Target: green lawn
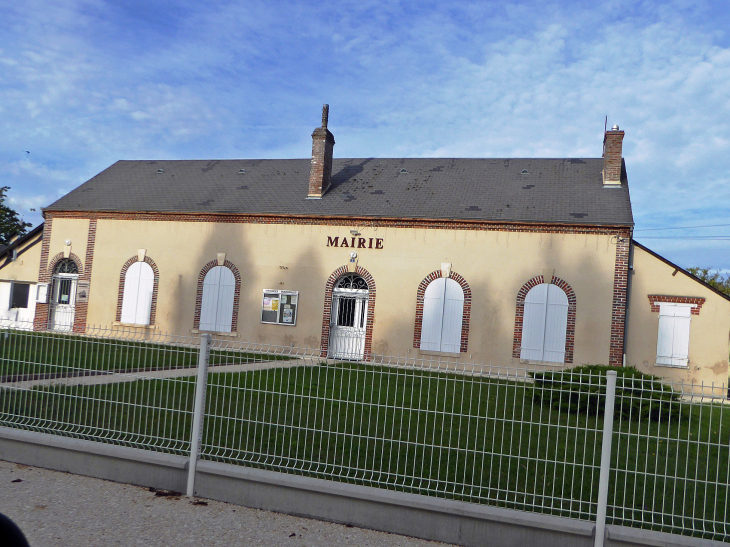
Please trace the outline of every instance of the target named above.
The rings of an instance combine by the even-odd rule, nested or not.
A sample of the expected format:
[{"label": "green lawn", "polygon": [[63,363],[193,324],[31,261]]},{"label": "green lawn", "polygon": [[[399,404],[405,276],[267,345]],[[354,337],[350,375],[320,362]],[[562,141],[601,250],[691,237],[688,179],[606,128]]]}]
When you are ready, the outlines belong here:
[{"label": "green lawn", "polygon": [[[561,411],[536,400],[531,384],[453,374],[355,364],[321,365],[225,374],[210,373],[202,457],[206,459],[378,487],[583,519],[595,518],[602,419]],[[609,522],[726,540],[730,427],[730,408],[674,402],[683,410],[662,423],[618,419],[613,442],[613,470],[609,500]],[[187,455],[194,389],[194,377],[170,380],[144,380],[109,385],[38,388],[20,393],[0,392],[0,424],[59,432],[66,434]]]},{"label": "green lawn", "polygon": [[[0,330],[0,381],[4,381],[85,374],[91,372],[109,371],[122,372],[197,367],[199,348],[193,346],[162,344],[150,342],[139,342],[110,338],[100,338],[49,332],[39,333],[24,331]],[[211,365],[248,363],[253,361],[290,359],[284,355],[265,355],[248,352],[212,350],[209,361]]]}]

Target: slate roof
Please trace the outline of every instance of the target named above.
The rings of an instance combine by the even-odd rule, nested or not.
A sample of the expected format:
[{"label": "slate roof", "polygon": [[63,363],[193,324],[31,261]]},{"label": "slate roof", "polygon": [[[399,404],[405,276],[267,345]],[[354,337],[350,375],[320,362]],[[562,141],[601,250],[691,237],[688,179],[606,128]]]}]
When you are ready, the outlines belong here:
[{"label": "slate roof", "polygon": [[49,206],[45,211],[87,211],[229,213],[476,220],[537,223],[633,225],[628,187],[625,181],[620,187],[604,188],[602,184],[603,159],[425,159],[421,158],[395,159],[333,159],[332,185],[322,199],[306,199],[310,169],[310,159],[270,160],[207,160],[119,161]]}]

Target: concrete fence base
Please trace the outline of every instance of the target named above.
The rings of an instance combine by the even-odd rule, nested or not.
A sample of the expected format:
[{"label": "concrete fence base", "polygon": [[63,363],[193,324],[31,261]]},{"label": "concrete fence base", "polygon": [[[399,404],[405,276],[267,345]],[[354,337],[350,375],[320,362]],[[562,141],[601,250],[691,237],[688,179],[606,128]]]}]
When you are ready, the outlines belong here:
[{"label": "concrete fence base", "polygon": [[[200,460],[197,465],[195,492],[197,496],[244,506],[467,546],[522,547],[526,545],[538,545],[542,547],[589,547],[594,545],[595,525],[590,522],[473,504],[298,476]],[[0,427],[0,459],[13,462],[136,485],[185,492],[189,458],[47,434]],[[625,527],[608,526],[605,545],[618,547],[661,546],[720,546],[724,543]]]}]

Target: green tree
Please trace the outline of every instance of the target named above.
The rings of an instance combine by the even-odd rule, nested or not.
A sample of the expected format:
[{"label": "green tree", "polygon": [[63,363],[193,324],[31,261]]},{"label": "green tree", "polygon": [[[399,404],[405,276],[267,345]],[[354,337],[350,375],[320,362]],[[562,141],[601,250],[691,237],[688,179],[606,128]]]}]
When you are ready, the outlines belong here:
[{"label": "green tree", "polygon": [[22,221],[18,216],[17,212],[5,205],[6,193],[10,188],[6,186],[0,188],[0,245],[8,245],[13,236],[23,236],[32,225],[32,224]]},{"label": "green tree", "polygon": [[691,267],[687,271],[710,285],[714,288],[730,296],[730,274],[723,277],[719,272],[712,272],[712,268],[705,268]]}]

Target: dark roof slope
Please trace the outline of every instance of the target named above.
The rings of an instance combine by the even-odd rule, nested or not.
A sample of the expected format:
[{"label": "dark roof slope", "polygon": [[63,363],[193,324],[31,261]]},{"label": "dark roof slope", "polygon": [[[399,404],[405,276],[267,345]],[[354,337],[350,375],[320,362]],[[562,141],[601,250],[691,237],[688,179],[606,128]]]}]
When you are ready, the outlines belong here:
[{"label": "dark roof slope", "polygon": [[189,212],[446,219],[569,224],[633,225],[628,186],[604,188],[602,184],[603,159],[368,159],[337,159],[333,160],[332,185],[322,199],[306,199],[311,160],[215,160],[119,161],[48,207],[47,211]]}]

